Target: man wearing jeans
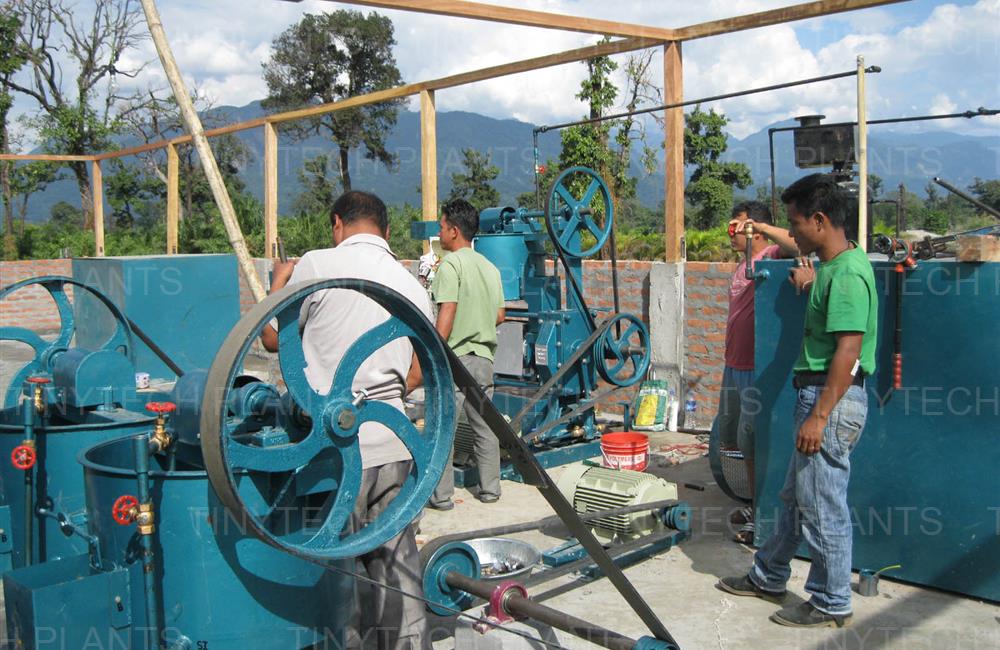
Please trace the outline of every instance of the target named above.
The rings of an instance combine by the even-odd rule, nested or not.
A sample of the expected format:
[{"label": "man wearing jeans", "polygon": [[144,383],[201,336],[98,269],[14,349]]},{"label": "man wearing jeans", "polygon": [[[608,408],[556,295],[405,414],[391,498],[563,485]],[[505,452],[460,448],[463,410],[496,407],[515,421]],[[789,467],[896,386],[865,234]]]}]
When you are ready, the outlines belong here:
[{"label": "man wearing jeans", "polygon": [[778,601],[783,599],[790,574],[790,562],[803,541],[808,545],[812,562],[806,584],[810,599],[802,604],[782,609],[771,616],[773,622],[796,627],[843,627],[851,621],[852,528],[847,498],[851,454],[864,426],[868,410],[863,378],[874,371],[878,304],[873,271],[864,251],[844,234],[849,203],[832,176],[814,173],[795,182],[781,196],[789,214],[790,232],[803,255],[817,254],[822,265],[814,271],[809,267],[793,270],[792,282],[799,286],[810,285],[801,352],[795,365],[793,383],[797,391],[795,419],[795,450],[780,497],[784,503],[774,533],[755,554],[753,566],[747,575],[722,578],[717,587],[730,593]]},{"label": "man wearing jeans", "polygon": [[[493,364],[497,341],[496,327],[506,317],[502,284],[499,272],[491,262],[472,248],[472,240],[479,228],[479,217],[474,207],[465,200],[457,199],[443,205],[440,221],[440,241],[443,249],[447,251],[438,268],[432,286],[432,294],[438,306],[437,331],[483,389],[492,397]],[[500,452],[498,440],[477,410],[460,391],[456,394],[457,410],[466,414],[474,436],[474,451],[479,477],[479,487],[476,498],[485,503],[494,503],[500,498]],[[449,464],[429,504],[433,509],[448,510],[453,508],[454,474]]]}]

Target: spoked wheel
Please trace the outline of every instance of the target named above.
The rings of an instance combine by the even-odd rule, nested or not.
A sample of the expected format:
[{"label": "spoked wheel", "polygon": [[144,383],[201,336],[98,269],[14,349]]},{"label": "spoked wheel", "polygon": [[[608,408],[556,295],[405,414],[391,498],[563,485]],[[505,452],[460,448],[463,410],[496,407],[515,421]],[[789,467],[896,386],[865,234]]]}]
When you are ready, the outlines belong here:
[{"label": "spoked wheel", "polygon": [[[201,419],[201,445],[208,476],[217,495],[237,521],[266,543],[306,559],[334,560],[362,555],[396,536],[419,514],[434,490],[448,462],[455,426],[454,385],[445,349],[431,322],[404,297],[382,285],[362,280],[337,279],[291,285],[266,298],[247,313],[228,336],[209,370]],[[359,337],[340,360],[329,393],[322,395],[311,387],[303,370],[306,366],[298,324],[300,309],[309,295],[329,289],[355,290],[374,300],[389,312],[390,318]],[[231,400],[247,353],[265,325],[277,317],[280,365],[289,396],[300,415],[278,419],[286,430],[271,429],[266,441],[245,426],[246,420],[231,415]],[[358,435],[361,424],[375,421],[391,429],[408,448],[414,465],[397,496],[378,517],[357,531],[348,526],[362,480],[362,463]],[[351,390],[359,368],[376,350],[401,337],[408,337],[421,364],[426,395],[425,425],[421,433],[396,407]],[[300,496],[297,484],[300,475],[317,479],[330,488]],[[240,490],[243,481],[253,481],[260,490]]]},{"label": "spoked wheel", "polygon": [[86,291],[100,301],[110,312],[115,322],[115,328],[112,334],[98,349],[119,351],[132,361],[134,352],[131,329],[125,316],[117,306],[103,293],[85,284],[65,276],[42,276],[21,281],[5,287],[0,293],[0,301],[26,287],[40,284],[50,295],[54,301],[60,318],[59,334],[52,341],[47,341],[34,331],[23,327],[11,326],[0,327],[0,340],[17,341],[28,345],[34,350],[34,358],[16,373],[8,387],[4,401],[4,408],[15,406],[19,399],[24,381],[31,375],[42,374],[51,375],[56,357],[67,349],[76,331],[76,324],[73,305],[66,292],[66,286],[73,286],[75,291]]}]

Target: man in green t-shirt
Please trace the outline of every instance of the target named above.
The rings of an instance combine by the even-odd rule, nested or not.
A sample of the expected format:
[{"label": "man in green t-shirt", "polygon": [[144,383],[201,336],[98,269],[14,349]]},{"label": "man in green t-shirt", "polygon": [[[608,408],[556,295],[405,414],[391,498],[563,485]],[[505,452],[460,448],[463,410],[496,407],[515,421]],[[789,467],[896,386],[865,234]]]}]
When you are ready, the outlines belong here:
[{"label": "man in green t-shirt", "polygon": [[[477,382],[492,397],[494,355],[497,345],[496,327],[505,318],[505,306],[500,273],[490,261],[472,248],[472,240],[479,228],[479,217],[474,207],[465,200],[457,199],[442,206],[440,241],[443,249],[448,252],[441,261],[431,287],[433,297],[438,306],[436,329]],[[479,477],[479,489],[475,497],[485,503],[497,502],[500,496],[500,453],[498,440],[476,409],[457,390],[456,395],[457,412],[465,412],[474,435],[474,451]],[[430,501],[430,507],[441,510],[453,509],[454,477],[449,465]]]},{"label": "man in green t-shirt", "polygon": [[794,368],[793,386],[797,389],[794,453],[780,497],[783,503],[774,532],[755,553],[753,566],[748,575],[722,578],[717,587],[730,593],[782,601],[790,574],[790,561],[805,540],[812,561],[805,588],[810,595],[809,601],[782,609],[771,616],[772,621],[794,627],[843,627],[851,621],[852,528],[847,493],[850,474],[850,454],[857,443],[867,418],[867,404],[863,378],[874,371],[878,304],[872,267],[864,251],[846,238],[845,227],[849,206],[844,192],[831,175],[814,174],[795,181],[781,196],[788,212],[791,235],[805,257],[815,252],[822,264],[814,272],[810,266],[793,270],[792,282],[799,288],[809,286],[802,349]]}]

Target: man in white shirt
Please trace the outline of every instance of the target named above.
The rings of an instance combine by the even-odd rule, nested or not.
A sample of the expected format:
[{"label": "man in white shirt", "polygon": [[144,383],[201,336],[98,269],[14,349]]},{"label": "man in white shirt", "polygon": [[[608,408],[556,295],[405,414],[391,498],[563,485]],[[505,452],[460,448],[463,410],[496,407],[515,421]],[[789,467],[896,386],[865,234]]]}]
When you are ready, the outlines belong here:
[{"label": "man in white shirt", "polygon": [[[356,278],[378,282],[400,293],[431,319],[431,305],[426,291],[407,269],[400,264],[388,246],[388,218],[385,204],[373,194],[351,190],[336,200],[331,212],[333,248],[308,251],[298,262],[274,263],[271,293],[289,284],[319,279]],[[306,365],[305,375],[312,388],[320,394],[328,394],[339,362],[349,347],[362,335],[388,319],[390,314],[371,299],[348,289],[331,289],[312,294],[303,304],[299,322]],[[399,492],[413,465],[408,449],[390,429],[376,422],[366,422],[360,427],[359,438],[363,469],[362,485],[349,526],[356,531],[377,517]],[[419,375],[410,341],[402,337],[380,348],[359,366],[351,389],[367,391],[368,398],[387,402],[402,411],[407,381]],[[373,610],[379,647],[401,650],[431,648],[423,603],[387,589],[374,589],[375,602],[365,608]],[[371,579],[410,594],[422,594],[421,573],[413,523],[386,544],[359,558]],[[344,637],[347,647],[361,647],[360,612],[355,598],[355,611]],[[277,332],[269,324],[260,336],[266,349],[277,352]]]}]

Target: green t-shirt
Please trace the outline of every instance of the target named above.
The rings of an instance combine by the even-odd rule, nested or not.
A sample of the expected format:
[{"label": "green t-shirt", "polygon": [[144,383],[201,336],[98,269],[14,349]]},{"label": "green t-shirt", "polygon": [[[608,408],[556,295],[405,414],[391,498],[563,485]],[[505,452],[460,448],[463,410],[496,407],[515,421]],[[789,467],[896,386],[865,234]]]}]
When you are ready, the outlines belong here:
[{"label": "green t-shirt", "polygon": [[456,355],[474,354],[493,361],[497,344],[496,321],[498,310],[504,306],[503,290],[499,271],[489,260],[471,248],[465,247],[444,256],[437,270],[431,289],[436,304],[457,302],[454,324],[447,342]]},{"label": "green t-shirt", "polygon": [[863,332],[860,361],[861,369],[867,376],[874,372],[877,328],[878,297],[876,291],[873,270],[865,252],[857,246],[838,255],[834,259],[817,266],[815,279],[810,292],[806,311],[802,349],[793,371],[827,372],[837,345],[836,332]]}]

